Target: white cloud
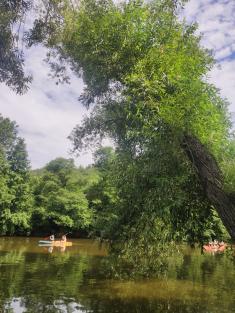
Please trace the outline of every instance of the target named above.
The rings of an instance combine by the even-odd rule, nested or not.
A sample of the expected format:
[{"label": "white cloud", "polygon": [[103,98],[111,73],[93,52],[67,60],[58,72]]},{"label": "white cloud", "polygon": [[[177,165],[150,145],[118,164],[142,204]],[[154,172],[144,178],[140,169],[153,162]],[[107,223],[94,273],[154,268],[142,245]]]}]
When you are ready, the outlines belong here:
[{"label": "white cloud", "polygon": [[[75,125],[81,121],[86,111],[78,101],[77,99],[83,88],[83,84],[81,80],[77,79],[73,76],[70,85],[56,85],[54,81],[48,77],[48,66],[42,61],[45,56],[45,49],[38,47],[31,50],[28,54],[26,66],[32,72],[34,79],[30,89],[25,95],[21,96],[17,95],[6,86],[2,84],[0,86],[0,111],[4,116],[9,117],[17,122],[21,136],[25,138],[33,169],[34,168],[40,167],[52,159],[59,156],[71,157],[68,153],[71,148],[70,142],[67,138]],[[77,164],[88,165],[91,161],[91,154],[86,154],[77,159]]]},{"label": "white cloud", "polygon": [[221,89],[221,95],[229,100],[230,104],[230,110],[231,112],[235,112],[235,61],[233,60],[225,60],[220,64],[220,68],[216,67],[211,71],[210,76],[210,81],[216,84],[217,87]]},{"label": "white cloud", "polygon": [[192,0],[187,4],[183,14],[188,22],[198,22],[199,26],[199,32],[203,34],[202,44],[209,49],[213,49],[215,58],[220,66],[216,66],[210,73],[210,81],[216,85],[217,87],[221,89],[221,95],[229,100],[230,104],[230,111],[235,113],[235,18],[234,20],[235,12],[235,0]]},{"label": "white cloud", "polygon": [[232,50],[230,46],[228,46],[226,47],[216,51],[215,56],[216,59],[222,59],[226,58],[230,56],[232,52]]}]

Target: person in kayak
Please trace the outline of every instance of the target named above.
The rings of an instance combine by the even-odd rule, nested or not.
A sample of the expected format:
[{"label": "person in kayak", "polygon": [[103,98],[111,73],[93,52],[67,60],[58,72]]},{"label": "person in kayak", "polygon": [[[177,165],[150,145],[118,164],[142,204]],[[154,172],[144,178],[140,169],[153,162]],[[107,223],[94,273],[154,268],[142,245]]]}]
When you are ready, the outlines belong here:
[{"label": "person in kayak", "polygon": [[61,239],[62,242],[66,242],[67,240],[67,239],[66,235],[63,235]]},{"label": "person in kayak", "polygon": [[49,237],[50,241],[54,241],[55,240],[55,236],[54,235],[50,235]]}]

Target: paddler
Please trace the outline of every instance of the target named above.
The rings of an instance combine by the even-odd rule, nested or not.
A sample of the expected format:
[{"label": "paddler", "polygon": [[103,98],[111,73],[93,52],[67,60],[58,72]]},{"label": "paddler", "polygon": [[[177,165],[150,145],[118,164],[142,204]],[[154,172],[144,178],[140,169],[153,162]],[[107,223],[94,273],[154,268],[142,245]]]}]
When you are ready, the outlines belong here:
[{"label": "paddler", "polygon": [[67,239],[66,235],[63,235],[61,239],[62,242],[66,242],[67,240]]},{"label": "paddler", "polygon": [[50,235],[49,237],[50,241],[54,241],[55,240],[55,236],[54,235]]}]

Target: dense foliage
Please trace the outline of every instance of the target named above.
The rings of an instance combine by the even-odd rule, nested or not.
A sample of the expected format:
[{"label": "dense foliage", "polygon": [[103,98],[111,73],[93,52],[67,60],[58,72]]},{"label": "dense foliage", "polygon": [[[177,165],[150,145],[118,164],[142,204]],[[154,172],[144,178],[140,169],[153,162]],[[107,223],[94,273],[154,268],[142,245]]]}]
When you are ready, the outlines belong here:
[{"label": "dense foliage", "polygon": [[34,233],[52,232],[56,233],[61,232],[77,232],[85,230],[87,234],[93,222],[93,209],[89,207],[86,195],[87,189],[99,179],[98,173],[92,168],[85,169],[81,168],[76,168],[72,159],[57,158],[47,164],[45,168],[38,173],[34,173],[31,182],[33,190],[34,202],[34,210],[32,216],[32,229]]},{"label": "dense foliage", "polygon": [[87,235],[91,230],[94,218],[94,208],[90,206],[87,196],[88,190],[100,180],[99,173],[97,169],[91,167],[86,169],[76,167],[72,159],[68,159],[58,158],[49,162],[45,167],[39,170],[31,171],[30,170],[25,144],[23,139],[19,137],[16,124],[8,119],[0,116],[0,220],[0,234],[4,235],[23,234],[44,234],[60,232],[72,232],[75,234],[81,232]]},{"label": "dense foliage", "polygon": [[26,91],[31,80],[30,76],[25,75],[24,70],[24,56],[22,50],[22,42],[23,32],[21,28],[25,21],[25,14],[29,9],[31,5],[31,1],[25,0],[20,1],[18,0],[1,0],[0,3],[0,82],[4,82],[14,90],[18,93],[22,93]]},{"label": "dense foliage", "polygon": [[33,200],[29,182],[29,163],[27,158],[27,154],[24,141],[18,136],[16,124],[8,119],[0,116],[0,184],[0,234],[5,234],[24,233],[30,231],[30,221],[33,203]]}]

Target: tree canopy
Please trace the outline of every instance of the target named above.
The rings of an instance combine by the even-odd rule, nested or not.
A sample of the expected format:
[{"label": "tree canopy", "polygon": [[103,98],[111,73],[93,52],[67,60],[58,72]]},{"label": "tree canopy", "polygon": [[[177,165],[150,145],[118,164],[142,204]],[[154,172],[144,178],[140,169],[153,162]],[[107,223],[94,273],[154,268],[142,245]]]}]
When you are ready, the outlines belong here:
[{"label": "tree canopy", "polygon": [[57,158],[57,159],[50,161],[41,172],[34,174],[31,181],[35,203],[32,218],[32,230],[34,233],[57,232],[69,231],[78,232],[84,230],[89,234],[89,229],[92,224],[94,212],[88,205],[88,201],[86,197],[86,191],[94,181],[98,181],[98,173],[92,169],[80,169],[76,167],[72,159]]},{"label": "tree canopy", "polygon": [[21,40],[24,34],[21,28],[25,21],[25,14],[29,11],[32,1],[24,0],[20,1],[16,0],[1,0],[0,3],[0,71],[0,82],[4,82],[15,91],[20,94],[24,93],[28,88],[31,78],[29,75],[25,74],[24,65],[24,55],[21,46]]},{"label": "tree canopy", "polygon": [[0,146],[0,186],[1,184],[0,193],[0,234],[5,234],[24,233],[30,230],[30,220],[32,209],[33,201],[29,183],[29,163],[24,140],[18,136],[17,125],[9,120],[8,118],[3,118],[0,114],[0,139],[1,137]]}]

